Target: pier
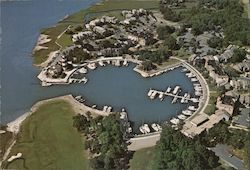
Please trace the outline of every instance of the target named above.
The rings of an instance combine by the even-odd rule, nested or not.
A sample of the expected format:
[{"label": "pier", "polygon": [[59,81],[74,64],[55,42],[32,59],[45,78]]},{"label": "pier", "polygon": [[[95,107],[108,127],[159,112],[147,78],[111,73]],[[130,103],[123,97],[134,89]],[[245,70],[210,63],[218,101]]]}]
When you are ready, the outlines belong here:
[{"label": "pier", "polygon": [[[178,88],[176,88],[173,90],[175,91],[172,93],[168,92],[167,93],[168,89],[166,92],[155,90],[150,89],[148,93],[148,97],[149,95],[150,99],[154,99],[157,94],[158,94],[160,99],[163,100],[165,94],[165,96],[168,96],[173,97],[172,103],[176,103],[178,99],[181,99],[183,101],[191,101],[195,103],[199,102],[200,101],[196,98],[191,98],[190,95],[188,95],[180,96],[177,90],[175,90],[176,89]],[[173,93],[175,92],[176,92],[175,94]],[[180,86],[175,86],[178,87]]]}]

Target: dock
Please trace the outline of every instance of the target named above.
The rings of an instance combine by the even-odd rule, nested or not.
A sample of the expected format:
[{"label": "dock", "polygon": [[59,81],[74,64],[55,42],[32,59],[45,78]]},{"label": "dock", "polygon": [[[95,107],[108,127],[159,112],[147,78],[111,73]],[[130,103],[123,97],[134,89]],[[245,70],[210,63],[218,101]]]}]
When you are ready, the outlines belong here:
[{"label": "dock", "polygon": [[[195,98],[191,98],[190,95],[187,94],[187,92],[184,96],[180,96],[177,90],[173,90],[175,91],[173,92],[174,93],[168,92],[166,90],[166,92],[155,90],[150,89],[148,93],[148,95],[150,99],[153,99],[157,96],[155,95],[159,95],[159,97],[162,101],[164,97],[164,95],[167,96],[173,97],[172,103],[176,103],[178,99],[181,99],[182,102],[185,103],[189,101],[195,102],[193,103],[199,102],[199,99]],[[175,89],[177,89],[181,88],[178,86],[179,87]],[[177,93],[175,95],[174,92],[175,92]]]}]

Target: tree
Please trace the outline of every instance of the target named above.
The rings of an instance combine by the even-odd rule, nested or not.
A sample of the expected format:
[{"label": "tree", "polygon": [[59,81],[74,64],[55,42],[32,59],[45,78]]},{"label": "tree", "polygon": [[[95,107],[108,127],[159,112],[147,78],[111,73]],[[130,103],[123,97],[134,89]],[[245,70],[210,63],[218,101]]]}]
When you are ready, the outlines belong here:
[{"label": "tree", "polygon": [[142,64],[142,69],[146,71],[149,71],[154,69],[157,67],[151,62],[153,61],[147,60],[145,61],[143,61]]},{"label": "tree", "polygon": [[231,57],[230,62],[234,63],[241,62],[246,58],[246,51],[242,49],[236,48],[238,49],[234,49],[232,59]]},{"label": "tree", "polygon": [[180,20],[180,19],[179,15],[166,5],[161,4],[160,6],[160,10],[166,20],[174,21],[176,22]]},{"label": "tree", "polygon": [[86,117],[83,115],[79,114],[73,117],[73,125],[76,129],[77,128],[78,131],[83,132],[89,127],[89,122],[87,118],[88,117]]},{"label": "tree", "polygon": [[169,35],[165,37],[164,44],[165,45],[171,50],[175,50],[179,48],[179,46],[178,46],[176,38],[175,38],[171,35]]},{"label": "tree", "polygon": [[166,169],[185,169],[189,170],[198,169],[213,169],[219,165],[218,161],[219,159],[213,152],[209,150],[199,142],[195,142],[195,141],[185,136],[179,131],[175,131],[171,126],[167,125],[167,126],[163,128],[160,139],[156,146],[155,157],[153,161],[153,165],[155,170]]},{"label": "tree", "polygon": [[166,26],[161,26],[157,28],[158,38],[162,40],[169,34],[172,34],[175,30],[175,28],[174,27]]},{"label": "tree", "polygon": [[223,43],[223,39],[219,37],[215,36],[211,37],[207,42],[209,46],[209,47],[213,48],[217,48],[220,49],[222,47]]}]

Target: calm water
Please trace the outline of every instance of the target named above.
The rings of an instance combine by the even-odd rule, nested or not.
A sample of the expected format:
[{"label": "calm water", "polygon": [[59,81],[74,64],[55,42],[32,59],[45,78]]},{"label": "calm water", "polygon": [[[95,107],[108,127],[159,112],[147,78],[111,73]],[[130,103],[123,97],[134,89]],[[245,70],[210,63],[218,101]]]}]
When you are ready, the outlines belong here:
[{"label": "calm water", "polygon": [[31,52],[39,34],[40,29],[54,24],[66,15],[86,7],[98,1],[94,0],[76,1],[72,0],[62,1],[43,0],[43,1],[38,0],[36,1],[25,1],[3,2],[1,4],[2,47],[0,52],[1,56],[1,122],[5,123],[13,120],[28,110],[36,102],[40,100],[67,94],[82,95],[91,103],[97,104],[100,108],[104,105],[112,105],[117,111],[125,107],[129,115],[130,120],[135,121],[137,126],[144,122],[150,122],[163,120],[167,120],[181,110],[187,107],[187,105],[177,103],[172,106],[171,99],[167,98],[161,103],[159,99],[151,100],[147,97],[147,93],[150,87],[155,89],[164,90],[169,86],[182,85],[182,92],[192,92],[193,86],[186,76],[177,69],[166,74],[156,77],[148,79],[143,78],[132,70],[133,66],[119,68],[111,66],[100,68],[94,71],[90,71],[87,76],[90,81],[85,85],[78,84],[66,86],[66,85],[46,87],[41,87],[36,77],[39,71],[32,66]]}]

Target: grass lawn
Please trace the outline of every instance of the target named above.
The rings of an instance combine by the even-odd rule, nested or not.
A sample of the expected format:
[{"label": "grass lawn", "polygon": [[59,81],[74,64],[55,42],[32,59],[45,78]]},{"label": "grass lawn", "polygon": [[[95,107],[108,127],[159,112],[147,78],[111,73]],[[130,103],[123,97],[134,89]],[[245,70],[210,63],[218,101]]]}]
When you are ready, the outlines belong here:
[{"label": "grass lawn", "polygon": [[130,169],[133,170],[148,170],[152,169],[152,161],[154,154],[154,147],[149,147],[151,148],[147,148],[139,150],[134,153],[133,157],[130,161]]},{"label": "grass lawn", "polygon": [[186,60],[190,57],[190,53],[184,49],[182,48],[178,50],[177,53],[177,57],[181,59]]},{"label": "grass lawn", "polygon": [[19,134],[18,133],[17,141],[12,150],[10,155],[16,154],[20,151],[23,155],[23,159],[21,159],[14,161],[7,166],[7,169],[25,169],[36,170],[53,169],[68,170],[72,169],[76,170],[89,169],[88,161],[84,152],[84,144],[83,139],[77,131],[72,125],[73,121],[72,117],[73,115],[73,111],[70,105],[66,102],[62,100],[58,100],[47,103],[43,105],[33,114],[24,121]]},{"label": "grass lawn", "polygon": [[6,150],[9,146],[13,138],[13,134],[10,132],[6,131],[5,133],[0,134],[0,151],[1,149],[0,156],[0,160],[2,159],[3,155],[4,154]]},{"label": "grass lawn", "polygon": [[49,28],[46,28],[41,31],[41,33],[49,35],[49,38],[53,39],[49,42],[42,45],[48,47],[48,49],[45,49],[37,51],[32,55],[34,56],[33,63],[36,65],[40,64],[45,61],[46,61],[50,52],[55,51],[59,49],[59,46],[55,44],[56,39],[63,48],[67,46],[72,44],[70,37],[69,35],[63,34],[60,39],[57,40],[57,36],[59,36],[69,25],[73,25],[71,26],[82,24],[85,17],[89,20],[104,15],[115,16],[119,19],[122,19],[122,16],[120,14],[122,10],[127,9],[127,10],[132,9],[144,8],[145,9],[158,9],[159,5],[159,0],[108,0],[110,1],[105,1],[99,4],[91,6],[90,8],[81,10],[75,13],[64,19],[54,26]]},{"label": "grass lawn", "polygon": [[58,43],[62,46],[62,50],[63,49],[68,46],[72,45],[73,43],[71,36],[67,34],[63,34],[57,41],[57,43]]},{"label": "grass lawn", "polygon": [[210,95],[209,102],[207,106],[204,111],[206,113],[209,115],[213,114],[215,112],[216,108],[216,104],[217,98],[220,94],[219,92],[215,91],[210,91]]},{"label": "grass lawn", "polygon": [[178,63],[180,63],[180,61],[175,59],[170,59],[172,58],[168,59],[165,63],[164,61],[159,67],[161,67],[159,68],[168,66]]}]

